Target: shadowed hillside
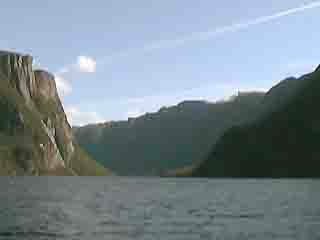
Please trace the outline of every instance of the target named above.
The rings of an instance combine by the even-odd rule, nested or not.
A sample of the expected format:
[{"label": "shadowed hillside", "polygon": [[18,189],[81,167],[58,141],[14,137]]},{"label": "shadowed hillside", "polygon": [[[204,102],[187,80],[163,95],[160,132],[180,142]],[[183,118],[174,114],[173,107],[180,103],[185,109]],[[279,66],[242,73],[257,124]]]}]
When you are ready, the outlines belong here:
[{"label": "shadowed hillside", "polygon": [[320,102],[320,76],[319,67],[315,72],[306,75],[297,80],[293,79],[281,83],[269,91],[264,101],[271,103],[270,107],[261,118],[253,123],[245,125],[234,127],[228,130],[214,146],[211,152],[206,159],[197,168],[192,170],[192,175],[198,177],[320,177],[320,152],[319,148],[320,128],[320,114],[317,109]]},{"label": "shadowed hillside", "polygon": [[253,92],[250,93],[240,93],[229,100],[215,103],[210,103],[202,101],[185,101],[175,106],[161,108],[157,113],[149,113],[137,118],[132,118],[127,121],[111,122],[74,128],[74,134],[80,145],[102,164],[109,167],[118,174],[123,175],[160,175],[168,170],[191,165],[204,158],[208,153],[212,145],[221,135],[224,131],[232,126],[244,123],[250,119],[254,119],[260,103],[265,93]]}]

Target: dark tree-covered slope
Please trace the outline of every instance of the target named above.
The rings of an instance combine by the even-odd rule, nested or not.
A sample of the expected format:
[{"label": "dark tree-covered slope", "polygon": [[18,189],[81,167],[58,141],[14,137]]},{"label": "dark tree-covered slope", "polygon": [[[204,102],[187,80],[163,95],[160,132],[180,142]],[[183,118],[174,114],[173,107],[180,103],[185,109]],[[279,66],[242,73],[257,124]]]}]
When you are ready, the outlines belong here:
[{"label": "dark tree-covered slope", "polygon": [[214,146],[211,152],[206,159],[193,170],[191,175],[198,177],[320,177],[320,147],[319,143],[320,135],[320,113],[318,109],[320,101],[320,72],[317,68],[315,72],[305,75],[298,79],[290,79],[286,82],[282,82],[269,91],[264,100],[269,106],[262,116],[256,121],[250,124],[233,127],[224,133],[224,134]]},{"label": "dark tree-covered slope", "polygon": [[90,125],[83,127],[73,129],[75,137],[82,147],[86,150],[98,161],[120,175],[158,175],[168,170],[188,166],[193,164],[204,158],[209,152],[213,143],[219,138],[224,131],[232,126],[241,124],[255,117],[264,94],[259,92],[252,92],[250,93],[240,93],[228,101],[223,101],[215,103],[210,103],[202,101],[185,101],[175,106],[161,108],[158,112],[147,114],[137,118],[132,118],[127,121],[109,122],[102,124]]}]

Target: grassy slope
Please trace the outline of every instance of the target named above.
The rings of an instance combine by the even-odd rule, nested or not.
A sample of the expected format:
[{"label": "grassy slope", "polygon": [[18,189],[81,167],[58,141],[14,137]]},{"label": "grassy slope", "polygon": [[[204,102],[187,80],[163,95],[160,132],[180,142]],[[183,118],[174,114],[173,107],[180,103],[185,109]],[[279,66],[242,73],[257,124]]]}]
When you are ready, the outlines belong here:
[{"label": "grassy slope", "polygon": [[[1,175],[7,175],[22,174],[25,170],[23,161],[18,161],[17,156],[17,152],[22,152],[27,156],[29,155],[33,160],[34,165],[40,172],[43,166],[36,147],[47,138],[42,132],[37,129],[40,124],[39,115],[33,113],[25,107],[25,103],[22,97],[18,95],[16,91],[10,86],[8,80],[1,76],[0,77],[0,110],[1,114],[0,129],[0,163],[1,167],[0,172]],[[18,129],[15,125],[16,118],[18,112],[21,112],[24,118],[25,124],[29,128]]]},{"label": "grassy slope", "polygon": [[111,171],[110,171],[97,162],[92,159],[83,149],[76,144],[75,147],[75,154],[73,158],[71,160],[71,165],[72,169],[77,175],[88,176],[101,176],[112,175]]},{"label": "grassy slope", "polygon": [[[75,172],[78,175],[109,175],[110,172],[94,161],[78,146],[76,146],[76,152],[71,162],[74,170],[62,169],[50,173],[46,171],[44,163],[40,156],[40,151],[39,147],[40,143],[47,142],[48,138],[40,126],[41,126],[41,115],[38,111],[27,108],[23,98],[9,84],[9,80],[0,75],[0,111],[1,115],[0,122],[0,175],[74,175]],[[42,104],[41,109],[47,109],[42,113],[50,115],[56,111],[56,106],[52,103],[47,104],[40,101],[37,101],[38,108]],[[16,121],[17,115],[19,112],[23,114],[24,125],[21,129],[17,128]],[[24,160],[29,159],[31,160],[34,166],[34,171],[30,172],[26,172],[28,162]]]}]

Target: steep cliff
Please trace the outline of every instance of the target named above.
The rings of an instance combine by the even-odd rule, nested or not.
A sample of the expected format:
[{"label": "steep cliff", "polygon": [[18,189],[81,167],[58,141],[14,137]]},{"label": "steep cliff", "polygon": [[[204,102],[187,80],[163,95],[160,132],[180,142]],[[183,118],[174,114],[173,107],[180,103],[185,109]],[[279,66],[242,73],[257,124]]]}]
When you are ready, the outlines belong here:
[{"label": "steep cliff", "polygon": [[0,51],[0,112],[1,116],[0,121],[0,175],[107,175],[109,172],[89,157],[73,140],[71,128],[68,122],[57,92],[54,76],[46,71],[38,70],[33,72],[32,65],[32,56],[24,56],[16,53]]}]

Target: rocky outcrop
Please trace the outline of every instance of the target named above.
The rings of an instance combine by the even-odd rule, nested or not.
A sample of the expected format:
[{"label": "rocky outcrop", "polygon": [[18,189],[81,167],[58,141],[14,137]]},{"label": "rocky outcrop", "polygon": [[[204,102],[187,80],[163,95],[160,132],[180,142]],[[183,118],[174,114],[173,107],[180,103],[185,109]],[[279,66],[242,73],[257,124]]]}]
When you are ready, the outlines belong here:
[{"label": "rocky outcrop", "polygon": [[58,94],[55,82],[53,75],[45,71],[41,70],[34,71],[35,77],[35,92],[33,93],[33,97],[41,112],[45,112],[47,110],[42,108],[51,107],[51,112],[49,112],[45,119],[46,124],[49,128],[54,136],[55,142],[59,149],[61,153],[62,157],[67,165],[72,157],[74,150],[72,135],[72,131],[60,100]]},{"label": "rocky outcrop", "polygon": [[34,72],[35,80],[33,96],[39,96],[47,100],[51,99],[55,101],[58,101],[59,97],[58,97],[56,85],[54,75],[51,74],[46,71],[40,70],[35,70]]},{"label": "rocky outcrop", "polygon": [[0,51],[0,71],[4,77],[10,80],[11,86],[17,89],[19,93],[23,96],[27,104],[30,104],[31,100],[31,94],[34,90],[35,84],[35,78],[34,74],[32,70],[32,64],[33,58],[28,55],[23,56],[15,53]]},{"label": "rocky outcrop", "polygon": [[[69,124],[58,94],[54,77],[51,73],[41,70],[33,71],[32,66],[33,57],[26,55],[22,55],[15,53],[0,51],[0,112],[3,117],[0,120],[0,176],[1,174],[1,164],[13,168],[17,168],[11,171],[12,174],[30,174],[35,175],[48,174],[52,173],[62,175],[72,175],[77,174],[94,175],[95,167],[90,166],[91,172],[86,172],[86,168],[89,163],[95,166],[96,163],[83,153],[76,152],[75,144],[73,141],[71,126]],[[77,167],[77,163],[81,165],[81,172],[75,172],[71,166]],[[13,139],[12,144],[8,144],[8,139]],[[21,138],[27,140],[20,142]],[[100,173],[104,173],[103,168]],[[7,159],[11,159],[8,163]]]},{"label": "rocky outcrop", "polygon": [[55,169],[59,167],[66,167],[63,159],[56,142],[56,133],[55,128],[50,119],[49,117],[46,122],[42,121],[42,125],[44,129],[50,140],[49,142],[38,145],[41,147],[43,153],[43,157],[46,161],[46,168],[50,170]]}]

